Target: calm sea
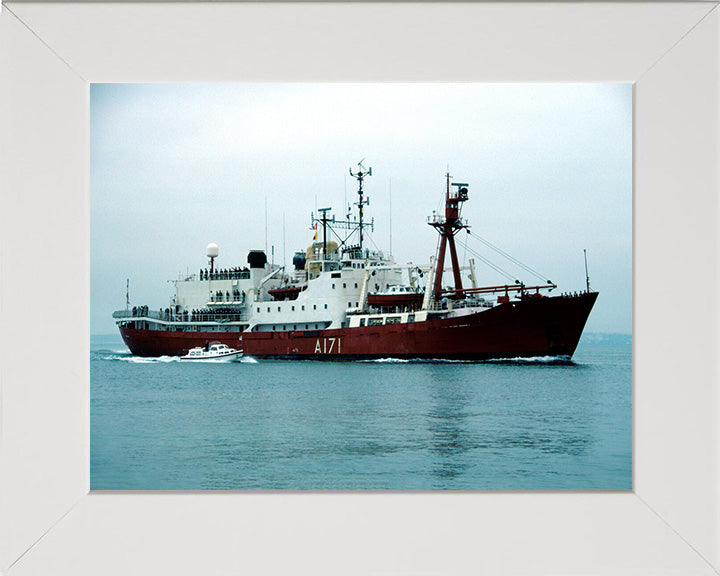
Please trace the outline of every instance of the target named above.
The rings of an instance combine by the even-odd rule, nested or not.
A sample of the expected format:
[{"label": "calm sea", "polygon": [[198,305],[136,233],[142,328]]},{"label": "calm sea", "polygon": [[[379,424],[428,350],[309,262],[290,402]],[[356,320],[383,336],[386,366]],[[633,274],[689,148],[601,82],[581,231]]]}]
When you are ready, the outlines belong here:
[{"label": "calm sea", "polygon": [[181,363],[174,358],[144,359],[131,356],[117,335],[91,338],[91,489],[100,490],[632,490],[632,359],[630,338],[585,335],[571,363],[543,359],[477,363],[400,361],[344,362],[289,361],[244,359],[236,363]]}]

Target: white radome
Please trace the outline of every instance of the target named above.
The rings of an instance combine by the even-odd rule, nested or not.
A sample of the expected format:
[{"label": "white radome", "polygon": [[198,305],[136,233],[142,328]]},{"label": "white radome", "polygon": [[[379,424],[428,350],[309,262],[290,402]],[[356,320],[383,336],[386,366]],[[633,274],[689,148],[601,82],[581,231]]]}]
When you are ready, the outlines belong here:
[{"label": "white radome", "polygon": [[212,258],[214,258],[218,256],[219,252],[218,245],[214,243],[210,243],[207,247],[206,252],[207,257]]}]

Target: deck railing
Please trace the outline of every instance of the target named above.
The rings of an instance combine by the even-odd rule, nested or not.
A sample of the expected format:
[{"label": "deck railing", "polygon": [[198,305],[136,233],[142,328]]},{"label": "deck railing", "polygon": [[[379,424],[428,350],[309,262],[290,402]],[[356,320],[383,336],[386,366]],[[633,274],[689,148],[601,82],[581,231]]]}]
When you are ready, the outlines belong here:
[{"label": "deck railing", "polygon": [[124,310],[120,310],[113,312],[113,318],[120,319],[129,319],[133,318],[144,319],[152,319],[169,322],[183,323],[184,322],[212,322],[221,323],[246,321],[248,317],[247,313],[223,313],[215,312],[211,313],[179,314],[172,312],[149,310],[145,310],[141,307],[139,308]]},{"label": "deck railing", "polygon": [[461,300],[455,301],[447,299],[449,300],[435,301],[430,305],[429,310],[434,311],[439,311],[472,307],[472,308],[479,307],[489,308],[495,305],[494,301],[487,300],[483,301],[473,300]]}]

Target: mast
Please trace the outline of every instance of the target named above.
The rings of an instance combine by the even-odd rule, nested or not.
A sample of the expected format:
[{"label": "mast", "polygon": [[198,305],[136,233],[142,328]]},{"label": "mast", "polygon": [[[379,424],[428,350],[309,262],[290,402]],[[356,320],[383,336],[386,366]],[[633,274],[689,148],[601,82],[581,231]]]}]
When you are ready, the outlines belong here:
[{"label": "mast", "polygon": [[321,208],[317,210],[323,214],[321,220],[323,227],[323,260],[327,259],[326,258],[327,252],[327,221],[328,223],[327,212],[332,209],[328,207],[329,208]]},{"label": "mast", "polygon": [[363,228],[364,205],[369,204],[369,199],[365,199],[363,195],[363,179],[367,176],[372,176],[372,167],[368,168],[364,173],[363,171],[364,167],[361,160],[358,164],[359,170],[354,174],[351,168],[349,171],[350,175],[355,178],[358,182],[359,187],[358,190],[359,201],[356,203],[359,211],[359,224],[358,228],[359,234],[359,247],[361,253],[362,251],[362,246],[364,237]]},{"label": "mast", "polygon": [[[316,209],[320,214],[316,217],[314,211],[311,215],[311,228],[316,229],[317,224],[323,223],[323,258],[327,251],[327,236],[328,228],[337,238],[339,242],[338,249],[342,249],[343,253],[349,253],[355,258],[362,258],[362,250],[364,238],[364,231],[368,229],[374,232],[374,217],[366,221],[364,217],[364,207],[369,204],[369,198],[364,195],[363,182],[365,177],[372,175],[372,168],[367,169],[359,162],[360,170],[354,174],[351,168],[349,171],[350,175],[357,179],[359,184],[358,191],[359,201],[354,204],[358,207],[358,217],[351,219],[350,206],[348,205],[347,220],[337,220],[334,216],[328,217],[328,212],[332,208],[324,208]],[[359,241],[358,245],[348,245],[349,240],[358,232]],[[341,229],[348,230],[347,236],[342,237],[337,233]]]},{"label": "mast", "polygon": [[[437,229],[440,236],[435,267],[433,292],[437,297],[442,291],[442,281],[446,247],[449,246],[455,285],[454,297],[459,299],[462,295],[462,278],[454,238],[459,230],[469,227],[460,217],[463,202],[468,201],[468,183],[450,183],[451,175],[447,172],[446,179],[445,216],[435,215],[429,218],[428,224]],[[451,186],[455,188],[451,191]]]}]

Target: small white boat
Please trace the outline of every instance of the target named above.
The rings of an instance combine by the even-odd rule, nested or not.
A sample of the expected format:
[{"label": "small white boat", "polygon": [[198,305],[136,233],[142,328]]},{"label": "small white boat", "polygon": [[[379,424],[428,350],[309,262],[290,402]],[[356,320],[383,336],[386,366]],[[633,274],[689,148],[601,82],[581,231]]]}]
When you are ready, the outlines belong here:
[{"label": "small white boat", "polygon": [[237,350],[229,347],[225,344],[218,342],[211,342],[204,347],[198,347],[190,349],[188,354],[180,357],[181,360],[200,361],[232,361],[243,357],[243,350]]}]

